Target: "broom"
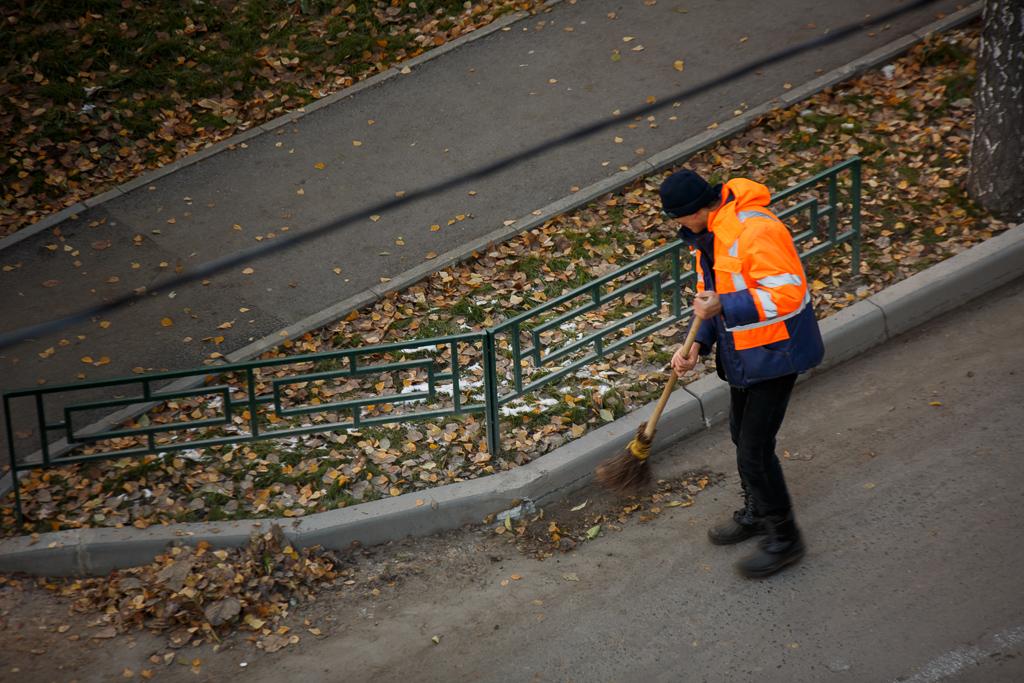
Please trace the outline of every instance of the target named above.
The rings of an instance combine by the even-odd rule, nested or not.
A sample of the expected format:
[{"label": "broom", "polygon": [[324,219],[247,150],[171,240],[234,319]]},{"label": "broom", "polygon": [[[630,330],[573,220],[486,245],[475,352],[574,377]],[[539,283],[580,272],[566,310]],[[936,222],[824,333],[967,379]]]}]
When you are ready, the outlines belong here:
[{"label": "broom", "polygon": [[[657,423],[665,407],[678,378],[674,369],[651,416],[645,424],[638,427],[637,434],[624,451],[600,464],[595,473],[597,481],[605,487],[621,493],[638,489],[649,482],[651,476],[648,458]],[[683,354],[688,356],[701,322],[696,318],[691,326],[683,345]]]}]

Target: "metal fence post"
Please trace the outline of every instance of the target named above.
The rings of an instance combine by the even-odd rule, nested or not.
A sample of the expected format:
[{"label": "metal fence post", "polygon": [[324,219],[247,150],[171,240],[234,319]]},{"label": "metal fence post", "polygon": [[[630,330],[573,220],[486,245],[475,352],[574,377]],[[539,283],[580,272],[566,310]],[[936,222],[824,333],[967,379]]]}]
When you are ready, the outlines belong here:
[{"label": "metal fence post", "polygon": [[493,331],[486,330],[483,340],[484,389],[485,393],[485,423],[488,447],[488,451],[492,458],[497,457],[500,451],[500,421],[497,374],[496,342]]},{"label": "metal fence post", "polygon": [[852,165],[852,185],[851,189],[852,227],[853,232],[851,265],[852,269],[852,275],[856,278],[860,273],[861,229],[861,161],[858,157]]},{"label": "metal fence post", "polygon": [[[12,483],[12,489],[14,493],[14,502],[16,523],[19,528],[23,525],[23,519],[19,489],[20,485],[18,474],[15,449],[14,434],[12,423],[9,397],[3,396],[3,407],[8,448],[10,459],[10,472]],[[41,436],[41,440],[45,440],[46,436],[45,431]]]}]

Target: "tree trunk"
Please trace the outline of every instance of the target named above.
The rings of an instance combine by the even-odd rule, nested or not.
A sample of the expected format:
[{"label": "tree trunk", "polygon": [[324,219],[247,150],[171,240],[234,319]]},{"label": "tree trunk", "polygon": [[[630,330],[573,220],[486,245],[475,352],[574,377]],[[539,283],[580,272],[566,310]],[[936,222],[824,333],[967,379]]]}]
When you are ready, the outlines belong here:
[{"label": "tree trunk", "polygon": [[983,12],[983,25],[978,58],[978,78],[974,94],[975,122],[972,141],[968,190],[975,200],[995,217],[1010,222],[1024,222],[1024,0],[986,0]]}]

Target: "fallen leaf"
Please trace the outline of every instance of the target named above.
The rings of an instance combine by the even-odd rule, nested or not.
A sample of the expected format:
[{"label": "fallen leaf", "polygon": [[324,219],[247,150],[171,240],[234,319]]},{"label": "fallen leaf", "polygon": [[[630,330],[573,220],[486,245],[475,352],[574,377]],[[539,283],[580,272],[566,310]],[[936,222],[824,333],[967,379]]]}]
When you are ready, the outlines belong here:
[{"label": "fallen leaf", "polygon": [[241,612],[241,605],[239,601],[233,597],[228,597],[206,606],[203,613],[207,621],[213,626],[219,626],[233,620]]},{"label": "fallen leaf", "polygon": [[576,573],[565,573],[562,578],[567,581],[574,582],[578,582],[580,579]]},{"label": "fallen leaf", "polygon": [[246,614],[243,620],[245,624],[255,631],[260,630],[264,626],[265,622],[264,620],[258,618],[251,614]]},{"label": "fallen leaf", "polygon": [[673,67],[676,71],[680,72],[684,72],[684,60],[677,60],[673,62]]}]

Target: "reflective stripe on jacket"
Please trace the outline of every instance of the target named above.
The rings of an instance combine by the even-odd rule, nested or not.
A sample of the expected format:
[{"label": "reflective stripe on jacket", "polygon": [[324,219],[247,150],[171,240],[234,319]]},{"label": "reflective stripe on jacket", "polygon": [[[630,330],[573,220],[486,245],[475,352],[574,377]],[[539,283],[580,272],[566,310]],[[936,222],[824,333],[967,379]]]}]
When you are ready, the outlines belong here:
[{"label": "reflective stripe on jacket", "polygon": [[680,238],[697,249],[698,291],[718,291],[723,313],[703,325],[698,337],[705,352],[717,341],[720,370],[731,385],[742,387],[761,381],[808,370],[819,364],[825,350],[811,305],[806,276],[789,231],[783,223],[766,208],[770,202],[770,194],[766,187],[750,180],[740,178],[728,181],[722,188],[722,206],[710,214],[708,234],[695,235],[685,228],[680,230]]}]

